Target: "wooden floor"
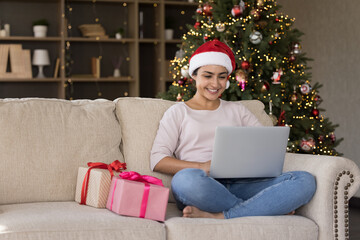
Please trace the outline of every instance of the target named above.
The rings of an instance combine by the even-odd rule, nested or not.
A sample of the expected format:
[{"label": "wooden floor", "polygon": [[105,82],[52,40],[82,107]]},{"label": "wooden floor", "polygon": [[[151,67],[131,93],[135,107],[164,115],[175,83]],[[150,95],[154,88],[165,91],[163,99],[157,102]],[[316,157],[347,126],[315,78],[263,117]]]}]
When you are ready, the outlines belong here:
[{"label": "wooden floor", "polygon": [[358,207],[350,207],[349,222],[350,220],[350,240],[360,240],[360,208]]}]

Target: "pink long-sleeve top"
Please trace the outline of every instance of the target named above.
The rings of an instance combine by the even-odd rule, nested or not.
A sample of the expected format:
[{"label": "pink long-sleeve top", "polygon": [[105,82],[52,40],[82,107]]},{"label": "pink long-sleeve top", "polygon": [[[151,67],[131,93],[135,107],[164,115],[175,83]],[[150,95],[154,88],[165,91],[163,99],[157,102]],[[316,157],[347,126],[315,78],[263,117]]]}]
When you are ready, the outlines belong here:
[{"label": "pink long-sleeve top", "polygon": [[174,157],[181,160],[196,162],[205,162],[212,159],[212,155],[216,126],[261,126],[261,124],[255,116],[243,105],[228,101],[220,100],[220,106],[215,110],[195,110],[189,107],[183,102],[178,103],[169,108],[164,114],[159,126],[153,145],[150,158],[152,171],[157,163],[165,157]]}]

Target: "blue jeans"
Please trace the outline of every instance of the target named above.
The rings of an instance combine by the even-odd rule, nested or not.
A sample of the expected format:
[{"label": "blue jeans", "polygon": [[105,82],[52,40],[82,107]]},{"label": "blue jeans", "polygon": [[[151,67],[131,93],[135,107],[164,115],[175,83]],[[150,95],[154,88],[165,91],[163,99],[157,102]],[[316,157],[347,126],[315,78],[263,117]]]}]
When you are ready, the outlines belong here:
[{"label": "blue jeans", "polygon": [[301,171],[287,172],[282,174],[278,177],[270,178],[248,178],[226,179],[215,179],[207,175],[203,170],[191,168],[181,170],[175,174],[172,180],[172,190],[177,203],[178,208],[182,210],[186,206],[194,206],[204,211],[208,212],[217,213],[222,212],[225,218],[233,218],[247,216],[266,216],[283,215],[291,212],[310,201],[315,193],[316,187],[316,182],[314,177],[310,173]]}]

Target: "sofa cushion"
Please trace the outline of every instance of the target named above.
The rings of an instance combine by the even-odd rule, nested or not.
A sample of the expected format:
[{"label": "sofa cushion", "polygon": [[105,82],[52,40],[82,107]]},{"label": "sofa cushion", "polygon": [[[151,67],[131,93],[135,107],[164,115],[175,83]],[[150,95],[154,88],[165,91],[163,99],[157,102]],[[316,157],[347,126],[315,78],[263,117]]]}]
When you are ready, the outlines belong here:
[{"label": "sofa cushion", "polygon": [[6,99],[0,101],[0,114],[1,118],[0,125],[0,160],[1,164],[0,173],[0,204],[42,201],[65,201],[74,200],[78,166],[86,166],[86,162],[104,162],[109,163],[115,160],[124,161],[119,148],[121,137],[121,129],[114,113],[115,105],[112,101],[102,100],[91,101],[87,100],[70,101],[53,99]]},{"label": "sofa cushion", "polygon": [[[150,152],[158,129],[159,123],[165,111],[176,102],[157,99],[135,98],[119,98],[115,100],[116,104],[116,114],[120,122],[123,140],[122,143],[122,151],[129,170],[136,171],[142,174],[155,176],[162,179],[165,186],[170,188],[171,184],[171,176],[150,171]],[[264,111],[264,106],[260,101],[254,100],[247,101],[239,101],[238,104],[242,104],[248,108],[259,120],[264,125],[270,125],[272,124],[270,119]],[[170,193],[170,201],[173,202],[173,197]]]},{"label": "sofa cushion", "polygon": [[[121,151],[123,152],[125,161],[129,170],[138,172],[143,175],[151,175],[162,179],[165,186],[170,188],[171,182],[171,176],[164,174],[152,172],[150,168],[150,154],[160,121],[165,111],[176,102],[158,99],[142,98],[120,98],[115,100],[116,104],[116,114],[121,125],[122,139]],[[171,192],[170,194],[170,201],[174,201]]]},{"label": "sofa cushion", "polygon": [[216,239],[220,240],[225,239],[252,240],[266,239],[269,240],[273,239],[276,240],[314,240],[318,239],[318,226],[310,219],[300,216],[273,216],[269,217],[265,216],[253,217],[246,217],[222,220],[224,219],[186,218],[182,218],[180,212],[172,202],[168,204],[167,219],[165,223],[167,231],[167,240],[185,240],[192,239],[203,240]]},{"label": "sofa cushion", "polygon": [[272,120],[270,118],[264,110],[265,107],[263,103],[257,100],[242,100],[244,101],[239,101],[235,102],[238,104],[242,104],[243,105],[251,111],[258,119],[262,125],[267,126],[273,126]]},{"label": "sofa cushion", "polygon": [[77,240],[81,239],[92,240],[90,239],[98,240],[102,239],[106,240],[119,239],[136,240],[140,239],[159,240],[164,240],[166,235],[164,225],[158,222],[150,220],[120,216],[106,209],[99,209],[87,206],[81,205],[75,202],[45,202],[41,203],[30,203],[0,206],[1,215],[0,220],[0,238],[9,240],[14,239],[18,240],[37,239],[37,240],[46,239],[58,240],[71,239]]}]

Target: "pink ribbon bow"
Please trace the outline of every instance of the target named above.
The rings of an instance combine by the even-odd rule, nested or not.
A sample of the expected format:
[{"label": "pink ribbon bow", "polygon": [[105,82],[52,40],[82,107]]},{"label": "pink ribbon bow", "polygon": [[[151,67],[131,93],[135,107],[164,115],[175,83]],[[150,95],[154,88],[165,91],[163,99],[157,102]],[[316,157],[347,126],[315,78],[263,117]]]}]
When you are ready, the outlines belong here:
[{"label": "pink ribbon bow", "polygon": [[158,179],[158,178],[146,175],[141,175],[138,173],[133,171],[129,171],[127,172],[123,172],[118,176],[121,177],[123,179],[132,180],[130,181],[135,181],[152,184],[162,186],[164,186],[161,179]]},{"label": "pink ribbon bow", "polygon": [[[141,205],[139,216],[140,218],[144,218],[145,217],[148,200],[150,189],[150,184],[158,185],[160,186],[164,186],[161,179],[154,177],[146,175],[140,175],[139,173],[132,171],[128,171],[130,172],[122,172],[119,176],[120,178],[128,180],[133,181],[141,182],[145,184]],[[112,200],[111,204],[111,208],[112,210],[113,199]],[[115,191],[116,185],[116,181],[115,184],[114,189]]]}]

